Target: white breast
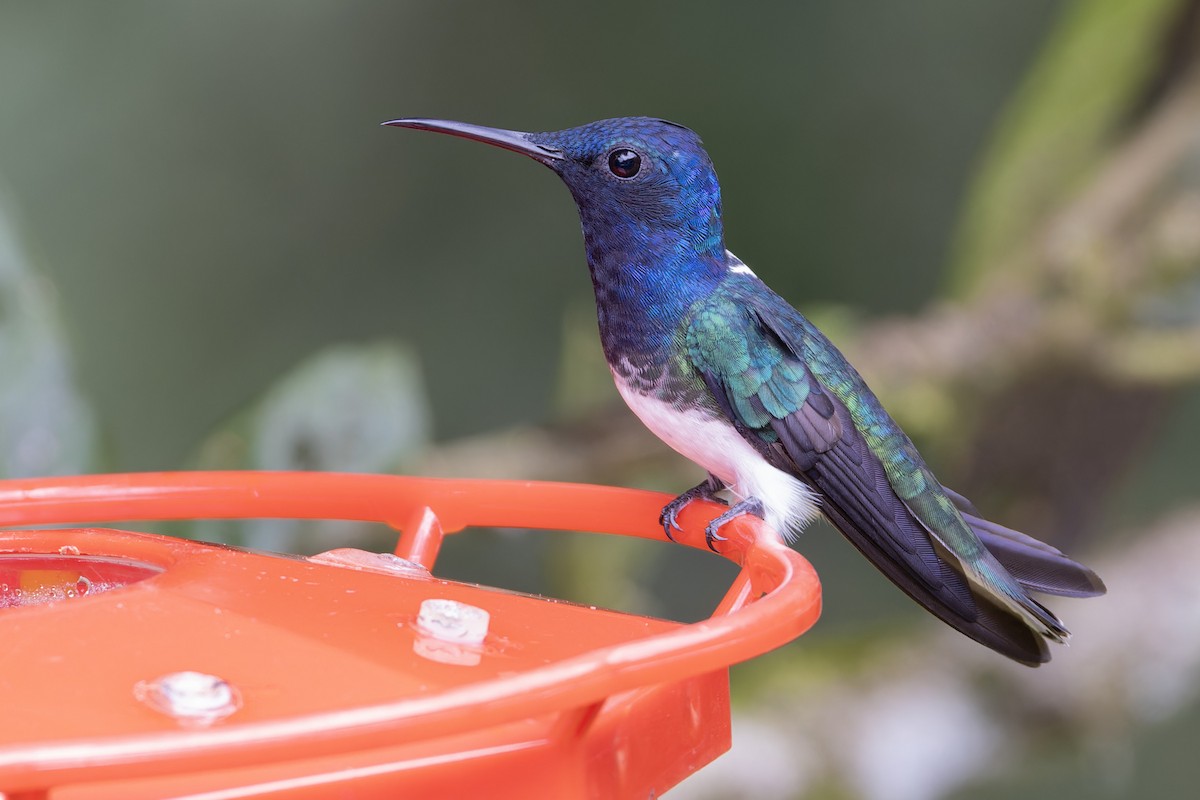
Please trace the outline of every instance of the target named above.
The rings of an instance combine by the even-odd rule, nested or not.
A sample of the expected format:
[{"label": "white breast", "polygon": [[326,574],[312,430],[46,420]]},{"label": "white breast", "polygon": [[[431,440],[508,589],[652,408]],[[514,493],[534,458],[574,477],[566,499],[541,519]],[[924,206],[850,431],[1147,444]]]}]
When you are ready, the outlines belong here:
[{"label": "white breast", "polygon": [[614,371],[614,379],[621,395],[630,408],[652,432],[672,448],[722,480],[737,498],[757,497],[764,504],[767,524],[789,539],[818,513],[817,498],[809,488],[793,476],[772,466],[724,419],[700,410],[677,410],[670,404],[639,392],[629,386]]}]

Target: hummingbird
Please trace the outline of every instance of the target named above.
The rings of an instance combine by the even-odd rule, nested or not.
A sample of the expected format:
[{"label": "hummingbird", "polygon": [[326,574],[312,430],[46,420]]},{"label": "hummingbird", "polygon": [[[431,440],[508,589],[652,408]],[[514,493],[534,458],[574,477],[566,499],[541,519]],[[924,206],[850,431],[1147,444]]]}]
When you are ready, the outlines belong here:
[{"label": "hummingbird", "polygon": [[789,539],[814,517],[823,514],[878,570],[929,612],[970,638],[1022,664],[1034,667],[1051,659],[1049,642],[1065,642],[1070,634],[1064,623],[1030,593],[1087,598],[1107,591],[1097,574],[1048,544],[985,519],[970,501],[941,484],[914,446],[855,369],[829,339],[725,247],[720,186],[712,163],[697,134],[680,124],[648,117],[623,117],[553,132],[527,133],[440,119],[401,118],[383,125],[437,132],[482,142],[524,155],[552,169],[565,183],[577,205],[594,292],[601,345],[619,393],[636,416],[666,444],[707,471],[706,479],[665,505],[659,520],[671,540],[682,508],[697,498],[726,502],[728,508],[705,527],[706,542],[715,550],[724,525],[739,515],[754,514]]}]

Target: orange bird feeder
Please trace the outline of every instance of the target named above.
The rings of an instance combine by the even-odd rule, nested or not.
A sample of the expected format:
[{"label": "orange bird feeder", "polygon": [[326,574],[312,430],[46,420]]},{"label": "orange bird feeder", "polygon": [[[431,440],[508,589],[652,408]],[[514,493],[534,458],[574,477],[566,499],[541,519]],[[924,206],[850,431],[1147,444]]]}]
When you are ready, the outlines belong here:
[{"label": "orange bird feeder", "polygon": [[[440,579],[432,574],[443,535],[474,526],[583,530],[661,540],[658,514],[667,497],[656,493],[572,484],[449,480],[348,474],[193,472],[0,481],[0,526],[206,518],[297,518],[377,521],[400,531],[394,555],[339,549],[308,558],[281,556],[154,535],[93,528],[0,530],[0,792],[5,800],[184,798],[648,798],[660,794],[728,749],[730,741],[728,667],[786,643],[810,628],[821,611],[819,582],[810,564],[752,517],[726,525],[723,553],[742,568],[711,618],[688,625]],[[682,543],[704,548],[703,526],[720,508],[696,502],[682,514]]]}]

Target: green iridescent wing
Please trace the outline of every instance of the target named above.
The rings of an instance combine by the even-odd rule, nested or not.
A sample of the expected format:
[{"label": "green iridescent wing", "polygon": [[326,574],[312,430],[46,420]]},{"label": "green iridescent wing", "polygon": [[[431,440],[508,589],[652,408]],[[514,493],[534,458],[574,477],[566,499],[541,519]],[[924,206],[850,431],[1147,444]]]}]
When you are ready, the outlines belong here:
[{"label": "green iridescent wing", "polygon": [[[838,351],[795,310],[760,284],[749,292],[728,285],[697,305],[682,330],[688,360],[703,379],[718,404],[769,463],[798,477],[819,493],[824,514],[877,568],[928,610],[968,636],[1019,661],[1037,664],[1050,658],[1043,636],[1061,637],[1067,634],[1055,617],[1025,594],[1020,582],[999,565],[933,477],[914,448]],[[1047,558],[1059,558],[1073,569],[1069,594],[1093,593],[1099,579],[1058,552],[1037,542],[1047,553],[1030,558],[1024,543],[1009,537],[1011,559],[1041,583],[1027,587],[1052,592],[1061,582],[1044,563]],[[970,580],[966,573],[981,569],[995,572],[994,580]],[[951,532],[936,533],[938,524]]]}]

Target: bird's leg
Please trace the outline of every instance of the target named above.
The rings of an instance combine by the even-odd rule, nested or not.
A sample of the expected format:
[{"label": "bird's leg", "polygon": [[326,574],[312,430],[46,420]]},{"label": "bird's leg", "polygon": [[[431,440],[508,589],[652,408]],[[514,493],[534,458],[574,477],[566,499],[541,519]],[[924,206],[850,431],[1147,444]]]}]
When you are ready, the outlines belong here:
[{"label": "bird's leg", "polygon": [[735,518],[744,514],[751,514],[761,519],[764,518],[765,512],[762,501],[756,497],[749,497],[733,505],[725,512],[711,521],[705,528],[706,542],[711,550],[717,552],[714,542],[725,541],[726,537],[720,536],[717,532],[721,527]]},{"label": "bird's leg", "polygon": [[669,540],[675,541],[672,530],[682,530],[677,521],[678,514],[690,503],[695,499],[716,500],[716,494],[725,488],[723,482],[718,478],[710,473],[706,480],[682,493],[663,507],[659,520],[664,529],[665,534]]}]

